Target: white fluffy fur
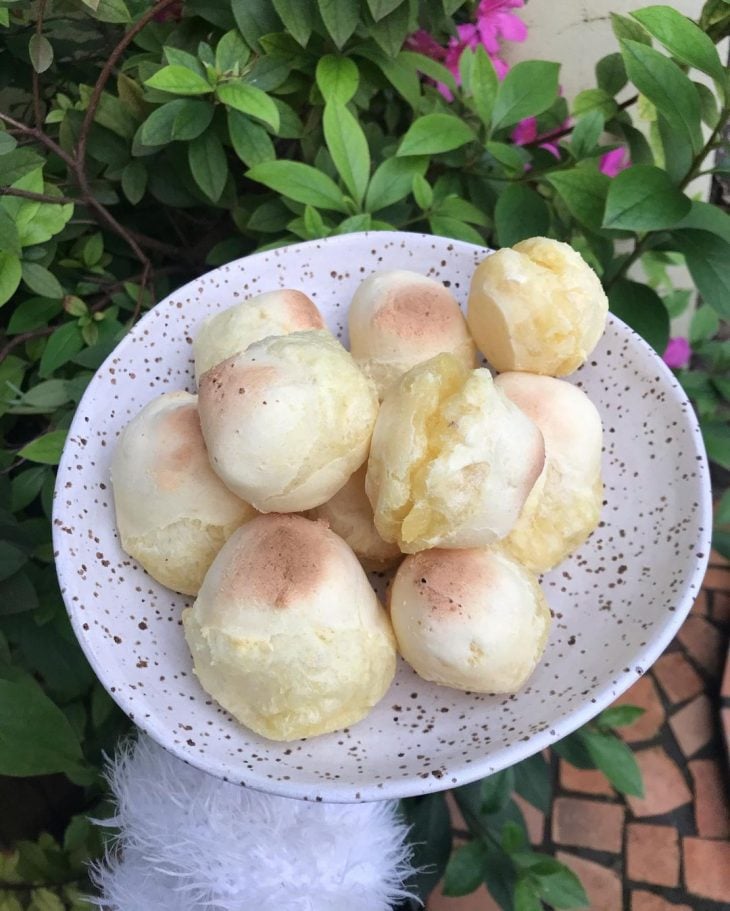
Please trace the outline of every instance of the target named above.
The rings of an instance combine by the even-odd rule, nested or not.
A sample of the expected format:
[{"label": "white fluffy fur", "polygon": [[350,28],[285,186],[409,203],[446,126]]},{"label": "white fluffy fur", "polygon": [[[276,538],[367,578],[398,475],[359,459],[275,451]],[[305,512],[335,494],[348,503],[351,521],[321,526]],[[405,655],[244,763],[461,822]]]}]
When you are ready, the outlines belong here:
[{"label": "white fluffy fur", "polygon": [[412,872],[405,838],[407,827],[398,819],[395,802],[356,804],[311,803],[269,795],[219,780],[185,764],[142,735],[137,742],[121,752],[111,766],[108,776],[116,799],[117,815],[108,823],[120,829],[117,848],[93,873],[102,893],[98,903],[110,911],[343,911],[386,911],[406,894],[402,886]]}]

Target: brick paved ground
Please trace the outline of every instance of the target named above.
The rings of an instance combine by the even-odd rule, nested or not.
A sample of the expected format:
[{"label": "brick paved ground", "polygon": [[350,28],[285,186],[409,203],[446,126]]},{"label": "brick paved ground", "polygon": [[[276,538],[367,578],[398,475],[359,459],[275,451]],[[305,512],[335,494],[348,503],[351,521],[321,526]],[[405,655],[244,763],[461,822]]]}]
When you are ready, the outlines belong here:
[{"label": "brick paved ground", "polygon": [[[600,773],[575,769],[553,754],[550,759],[555,786],[553,806],[547,817],[522,802],[533,843],[566,863],[582,878],[593,911],[727,911],[730,907],[730,666],[730,566],[714,553],[701,593],[676,639],[653,667],[617,702],[640,705],[646,714],[620,732],[635,751],[644,778],[645,794],[643,799],[619,797]],[[427,911],[497,911],[497,906],[483,888],[464,898],[446,898],[437,890],[429,902]]]}]

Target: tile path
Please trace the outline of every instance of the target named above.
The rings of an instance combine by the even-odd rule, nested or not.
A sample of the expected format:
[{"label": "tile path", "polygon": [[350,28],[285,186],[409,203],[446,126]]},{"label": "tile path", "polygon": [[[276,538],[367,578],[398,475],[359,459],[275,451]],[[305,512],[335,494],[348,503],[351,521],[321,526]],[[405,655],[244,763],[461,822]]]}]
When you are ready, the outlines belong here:
[{"label": "tile path", "polygon": [[[599,773],[575,769],[553,754],[550,759],[555,787],[553,804],[547,818],[522,801],[532,843],[569,865],[580,876],[589,897],[591,911],[728,911],[730,907],[730,649],[730,565],[713,552],[702,591],[678,635],[663,656],[618,702],[642,706],[647,711],[621,734],[634,751],[644,776],[645,797],[622,799]],[[484,887],[463,898],[447,898],[437,889],[428,902],[427,911],[499,911]]]}]

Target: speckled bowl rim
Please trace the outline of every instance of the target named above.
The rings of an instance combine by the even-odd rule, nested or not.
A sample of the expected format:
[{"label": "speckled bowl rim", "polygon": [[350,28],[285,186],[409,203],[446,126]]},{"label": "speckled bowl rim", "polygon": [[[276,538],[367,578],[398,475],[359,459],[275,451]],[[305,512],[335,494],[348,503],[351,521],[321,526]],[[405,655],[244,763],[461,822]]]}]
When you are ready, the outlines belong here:
[{"label": "speckled bowl rim", "polygon": [[[697,498],[699,505],[699,524],[705,536],[696,542],[693,571],[687,574],[671,611],[666,611],[664,624],[652,627],[652,639],[635,653],[632,665],[617,673],[615,679],[592,691],[591,698],[543,730],[532,734],[529,738],[495,749],[482,759],[449,767],[449,777],[439,778],[418,776],[368,785],[334,781],[318,783],[315,794],[311,785],[301,785],[295,780],[283,781],[247,774],[245,786],[269,793],[297,799],[347,803],[418,796],[467,784],[524,760],[570,734],[596,716],[632,685],[659,658],[676,634],[688,614],[701,587],[711,550],[712,500],[709,468],[696,414],[684,392],[665,363],[641,337],[614,315],[609,314],[608,321],[635,346],[649,354],[666,393],[683,412],[695,447]],[[320,249],[324,244],[336,251],[337,245],[350,246],[355,239],[439,241],[443,241],[466,253],[480,251],[485,255],[492,251],[469,243],[412,232],[357,232],[278,248],[280,252]],[[134,719],[135,725],[173,755],[209,774],[229,780],[222,770],[171,743],[170,731],[152,718],[142,720]],[[142,335],[156,308],[167,304],[172,297],[181,297],[188,291],[192,296],[201,279],[211,279],[238,264],[269,255],[268,250],[240,258],[202,275],[169,294],[139,320],[121,342],[133,335]],[[82,626],[82,618],[64,594],[64,599],[74,632],[95,674],[108,691],[101,657],[91,648]],[[85,401],[116,354],[116,347],[96,372],[79,404],[69,429],[68,438],[81,431]],[[69,540],[53,522],[53,543],[57,572],[63,590],[63,557]],[[110,696],[128,716],[134,712],[124,690],[119,689]],[[59,466],[58,477],[63,473],[67,456],[65,448]],[[57,486],[54,495],[54,520],[59,495]]]}]

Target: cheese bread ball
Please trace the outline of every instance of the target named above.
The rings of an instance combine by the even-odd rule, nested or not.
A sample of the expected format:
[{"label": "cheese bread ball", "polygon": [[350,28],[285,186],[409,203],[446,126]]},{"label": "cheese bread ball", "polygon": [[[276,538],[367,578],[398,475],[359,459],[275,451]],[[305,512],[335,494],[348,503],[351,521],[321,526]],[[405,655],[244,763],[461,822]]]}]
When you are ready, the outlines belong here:
[{"label": "cheese bread ball", "polygon": [[323,318],[314,303],[301,291],[290,289],[281,289],[260,294],[225,310],[207,319],[200,328],[193,342],[196,383],[203,373],[230,357],[245,350],[250,344],[269,336],[290,334],[291,332],[325,328]]},{"label": "cheese bread ball", "polygon": [[365,480],[367,465],[363,464],[351,477],[345,485],[326,503],[309,512],[308,516],[313,519],[318,519],[324,522],[349,545],[366,570],[371,571],[385,570],[401,558],[401,552],[396,544],[384,541],[375,528],[372,507],[365,491]]},{"label": "cheese bread ball", "polygon": [[535,576],[500,550],[480,549],[454,550],[434,549],[407,557],[397,571],[390,594],[390,613],[400,653],[419,675],[427,680],[459,689],[485,693],[514,693],[524,685],[542,655],[548,637],[551,615]]},{"label": "cheese bread ball", "polygon": [[374,509],[375,526],[386,541],[397,542],[403,552],[412,553],[432,547],[460,548],[486,546],[509,534],[544,464],[544,449],[541,431],[494,384],[488,369],[468,370],[452,355],[443,354],[410,370],[386,396],[375,425],[365,487]]},{"label": "cheese bread ball", "polygon": [[361,283],[353,298],[348,316],[351,353],[364,372],[374,380],[381,400],[388,388],[412,367],[442,352],[452,353],[467,369],[475,366],[475,348],[461,310],[455,298],[441,283],[414,272],[401,270],[375,272]]},{"label": "cheese bread ball", "polygon": [[477,268],[472,278],[468,302],[468,324],[478,348],[497,371],[524,371],[558,377],[570,374],[583,364],[598,342],[605,328],[608,300],[598,277],[577,251],[565,243],[536,236],[491,254]]},{"label": "cheese bread ball", "polygon": [[346,482],[352,473],[366,460],[378,406],[377,395],[371,382],[365,378],[348,352],[327,331],[310,331],[263,339],[201,375],[198,400],[202,429],[214,470],[231,490],[263,512],[295,512],[317,507],[331,498]]},{"label": "cheese bread ball", "polygon": [[540,429],[544,438],[546,459],[542,474],[529,496],[516,524],[502,544],[516,559],[535,572],[544,572],[554,567],[584,542],[598,525],[603,495],[601,475],[602,427],[598,411],[584,392],[570,383],[554,378],[523,373],[503,373],[494,382]]},{"label": "cheese bread ball", "polygon": [[117,525],[122,548],[142,565],[151,576],[167,587],[185,594],[195,595],[213,559],[233,531],[256,514],[254,509],[231,492],[211,469],[200,426],[196,396],[180,391],[162,395],[148,403],[121,433],[112,456],[111,470]]},{"label": "cheese bread ball", "polygon": [[390,623],[353,552],[341,539],[322,524],[294,515],[269,515],[256,518],[231,537],[211,567],[193,607],[183,611],[184,630],[194,661],[195,672],[203,688],[239,721],[257,733],[273,740],[292,740],[342,729],[361,720],[388,690],[396,669],[395,643]]}]

